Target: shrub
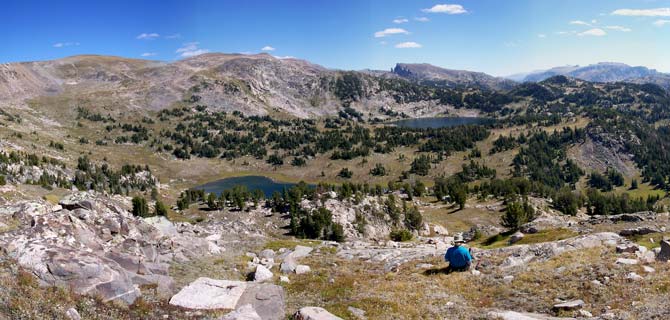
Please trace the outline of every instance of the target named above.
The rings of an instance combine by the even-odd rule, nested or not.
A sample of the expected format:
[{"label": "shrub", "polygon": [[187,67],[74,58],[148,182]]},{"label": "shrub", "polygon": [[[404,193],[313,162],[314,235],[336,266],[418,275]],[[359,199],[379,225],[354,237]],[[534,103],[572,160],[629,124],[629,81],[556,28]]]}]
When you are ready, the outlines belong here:
[{"label": "shrub", "polygon": [[164,203],[163,204],[160,200],[156,200],[155,207],[154,215],[157,216],[162,216],[167,217],[167,209]]},{"label": "shrub", "polygon": [[294,157],[292,161],[291,160],[291,165],[294,166],[304,166],[306,165],[306,161],[305,158],[301,157]]},{"label": "shrub", "polygon": [[6,185],[6,179],[4,175],[0,175],[0,186],[5,185]]},{"label": "shrub", "polygon": [[145,217],[149,217],[149,210],[148,205],[146,199],[145,199],[141,197],[134,197],[132,200],[132,213],[134,216]]},{"label": "shrub", "polygon": [[353,223],[356,229],[361,235],[365,235],[365,228],[367,224],[367,220],[363,214],[359,212],[356,212],[354,223]]},{"label": "shrub", "polygon": [[284,163],[283,159],[279,156],[280,155],[276,153],[269,156],[266,162],[274,166],[280,166],[284,164]]},{"label": "shrub", "polygon": [[572,216],[576,215],[579,204],[579,200],[577,196],[573,194],[569,188],[565,187],[560,190],[556,195],[553,200],[554,205],[556,209],[568,215],[572,215]]},{"label": "shrub", "polygon": [[411,167],[410,172],[419,175],[424,176],[428,175],[431,165],[430,166],[431,159],[429,156],[425,155],[420,155],[420,156],[414,159],[411,165]]},{"label": "shrub", "polygon": [[402,242],[408,241],[412,240],[413,236],[413,234],[408,230],[404,229],[401,229],[392,231],[391,232],[389,236],[393,241]]},{"label": "shrub", "polygon": [[422,227],[423,222],[423,218],[421,214],[417,208],[413,206],[409,208],[408,208],[405,213],[405,226],[411,230],[417,230]]},{"label": "shrub", "polygon": [[373,167],[370,171],[370,174],[374,176],[384,176],[387,174],[387,170],[386,169],[382,164],[378,163],[377,163],[374,168]]},{"label": "shrub", "polygon": [[342,225],[338,223],[333,223],[331,229],[330,235],[329,236],[329,240],[339,242],[343,242],[345,239],[344,233],[344,229]]},{"label": "shrub", "polygon": [[512,231],[516,231],[524,224],[529,222],[533,220],[535,212],[531,205],[526,201],[522,203],[518,201],[510,201],[507,205],[505,214],[502,218],[502,225]]},{"label": "shrub", "polygon": [[354,173],[347,168],[343,168],[338,174],[338,176],[343,178],[348,179],[352,177]]}]

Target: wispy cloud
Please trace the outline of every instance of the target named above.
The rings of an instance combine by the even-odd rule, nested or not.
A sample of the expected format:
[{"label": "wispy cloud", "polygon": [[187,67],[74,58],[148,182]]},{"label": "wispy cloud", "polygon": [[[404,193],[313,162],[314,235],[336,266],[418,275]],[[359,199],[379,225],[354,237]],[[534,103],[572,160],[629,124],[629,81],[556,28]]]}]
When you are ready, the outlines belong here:
[{"label": "wispy cloud", "polygon": [[468,12],[466,11],[462,5],[454,4],[437,4],[430,8],[422,9],[423,12],[430,13],[444,13],[453,15],[456,14],[463,14]]},{"label": "wispy cloud", "polygon": [[548,36],[545,34],[538,34],[538,38],[545,38]]},{"label": "wispy cloud", "polygon": [[615,25],[613,26],[606,26],[605,28],[610,30],[614,30],[624,32],[629,32],[633,30],[631,29],[626,27]]},{"label": "wispy cloud", "polygon": [[146,53],[142,53],[141,56],[144,57],[150,57],[155,56],[158,54],[154,52],[144,52]]},{"label": "wispy cloud", "polygon": [[572,20],[574,21],[570,21],[569,24],[574,25],[579,25],[590,26],[591,24],[587,22],[579,20]]},{"label": "wispy cloud", "polygon": [[198,47],[199,43],[200,42],[190,42],[188,43],[184,43],[182,47],[176,50],[176,53],[180,54],[181,57],[191,57],[207,53],[210,51],[207,49],[202,49]]},{"label": "wispy cloud", "polygon": [[503,43],[505,47],[512,48],[518,47],[520,43],[517,41],[508,41]]},{"label": "wispy cloud", "polygon": [[670,17],[670,8],[655,8],[653,9],[619,9],[612,12],[612,15],[629,16],[635,16],[658,17]]},{"label": "wispy cloud", "polygon": [[599,28],[595,28],[582,32],[581,32],[576,35],[581,36],[598,36],[598,37],[607,35],[607,33],[603,30]]},{"label": "wispy cloud", "polygon": [[422,46],[421,44],[414,42],[403,42],[395,45],[395,48],[421,48]]},{"label": "wispy cloud", "polygon": [[152,40],[157,38],[161,36],[157,33],[142,33],[136,37],[136,39],[143,40]]},{"label": "wispy cloud", "polygon": [[670,24],[670,20],[660,19],[661,20],[656,20],[653,24],[658,27],[662,27],[667,24]]},{"label": "wispy cloud", "polygon": [[264,47],[260,49],[263,51],[275,51],[276,49],[274,47],[270,46],[264,46]]},{"label": "wispy cloud", "polygon": [[177,39],[181,38],[181,34],[180,33],[177,33],[173,34],[165,36],[166,39]]},{"label": "wispy cloud", "polygon": [[375,32],[374,37],[378,38],[396,34],[409,34],[409,32],[404,29],[400,28],[388,28],[386,29],[381,31]]},{"label": "wispy cloud", "polygon": [[405,18],[397,18],[393,20],[393,23],[400,24],[406,23],[410,21],[409,20]]},{"label": "wispy cloud", "polygon": [[58,48],[73,46],[78,46],[81,44],[78,42],[60,42],[53,44],[53,47]]},{"label": "wispy cloud", "polygon": [[417,17],[413,19],[419,22],[426,22],[430,21],[430,19],[426,17]]}]

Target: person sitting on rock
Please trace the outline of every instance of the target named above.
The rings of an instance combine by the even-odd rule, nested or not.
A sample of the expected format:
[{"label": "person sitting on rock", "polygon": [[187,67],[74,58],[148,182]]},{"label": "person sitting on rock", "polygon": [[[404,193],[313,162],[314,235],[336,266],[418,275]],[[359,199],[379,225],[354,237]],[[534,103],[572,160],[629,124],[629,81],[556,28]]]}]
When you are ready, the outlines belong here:
[{"label": "person sitting on rock", "polygon": [[447,250],[445,256],[445,261],[449,262],[448,272],[463,272],[469,270],[472,263],[472,257],[468,249],[462,245],[465,243],[462,234],[458,234],[455,236],[454,243],[455,245]]}]

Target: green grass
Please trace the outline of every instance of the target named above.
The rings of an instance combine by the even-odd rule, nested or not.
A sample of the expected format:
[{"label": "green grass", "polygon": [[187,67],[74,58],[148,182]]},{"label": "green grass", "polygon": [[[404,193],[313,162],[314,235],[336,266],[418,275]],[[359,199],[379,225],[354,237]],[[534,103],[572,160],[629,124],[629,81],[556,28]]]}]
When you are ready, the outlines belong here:
[{"label": "green grass", "polygon": [[[642,178],[638,173],[635,176],[625,180],[624,186],[616,188],[614,192],[618,194],[628,193],[631,198],[636,199],[641,197],[645,199],[649,196],[657,196],[657,195],[661,198],[665,197],[667,193],[663,189],[658,189],[648,183],[642,183]],[[633,190],[629,189],[631,185],[634,178],[638,181],[638,188]]]},{"label": "green grass", "polygon": [[[670,232],[666,232],[664,233],[658,233],[642,235],[639,235],[627,237],[630,240],[640,245],[647,247],[648,249],[652,249],[660,246],[660,241],[667,237],[670,237]],[[653,239],[653,243],[651,240],[649,239]]]},{"label": "green grass", "polygon": [[[560,228],[558,229],[544,230],[534,234],[525,234],[521,240],[515,243],[515,245],[520,244],[531,244],[548,242],[561,240],[575,236],[578,234],[571,230]],[[510,246],[509,239],[513,232],[506,232],[492,236],[488,238],[473,242],[473,246],[486,249],[492,249]]]},{"label": "green grass", "polygon": [[43,197],[43,199],[52,204],[58,204],[60,199],[60,196],[53,194],[48,194]]},{"label": "green grass", "polygon": [[310,247],[315,247],[322,242],[317,240],[295,239],[296,240],[290,239],[278,239],[276,240],[271,240],[265,244],[264,249],[271,249],[276,251],[282,248],[292,249],[299,245]]}]

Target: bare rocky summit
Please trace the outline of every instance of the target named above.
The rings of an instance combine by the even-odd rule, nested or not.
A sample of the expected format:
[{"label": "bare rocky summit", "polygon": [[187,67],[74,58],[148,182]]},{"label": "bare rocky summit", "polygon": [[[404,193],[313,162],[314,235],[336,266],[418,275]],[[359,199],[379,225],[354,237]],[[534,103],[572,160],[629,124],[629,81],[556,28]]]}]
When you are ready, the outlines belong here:
[{"label": "bare rocky summit", "polygon": [[[303,118],[336,114],[345,103],[362,112],[378,113],[381,107],[429,114],[444,111],[444,107],[428,101],[398,103],[394,89],[380,87],[380,77],[363,72],[347,72],[332,70],[299,59],[280,59],[267,54],[248,55],[236,54],[210,53],[169,63],[107,56],[88,55],[76,56],[50,61],[46,61],[4,64],[0,66],[0,96],[3,107],[24,108],[29,104],[45,98],[67,101],[65,107],[74,108],[94,96],[98,106],[103,106],[113,112],[136,109],[159,110],[169,108],[180,102],[185,102],[207,105],[214,110],[242,112],[247,115],[265,115],[269,113],[280,112]],[[361,91],[351,96],[337,89],[338,81],[348,74],[354,76]],[[476,76],[459,76],[449,80],[451,84],[486,85],[494,79],[480,74]],[[473,80],[472,77],[489,79],[485,81]]]},{"label": "bare rocky summit", "polygon": [[425,82],[429,82],[437,85],[454,86],[467,86],[492,90],[508,90],[515,86],[515,82],[507,79],[495,77],[481,72],[475,72],[463,70],[458,70],[446,69],[425,63],[421,64],[399,63],[393,69],[393,73],[401,77]]}]

